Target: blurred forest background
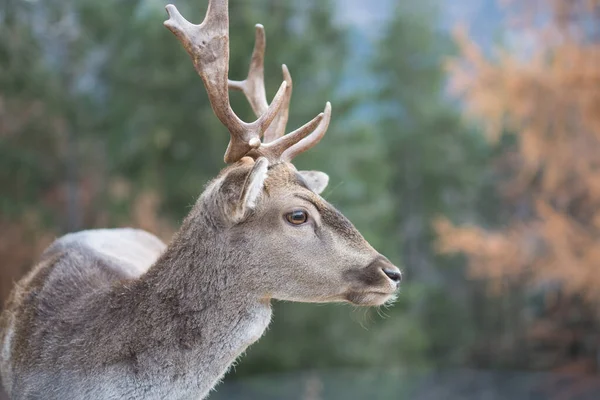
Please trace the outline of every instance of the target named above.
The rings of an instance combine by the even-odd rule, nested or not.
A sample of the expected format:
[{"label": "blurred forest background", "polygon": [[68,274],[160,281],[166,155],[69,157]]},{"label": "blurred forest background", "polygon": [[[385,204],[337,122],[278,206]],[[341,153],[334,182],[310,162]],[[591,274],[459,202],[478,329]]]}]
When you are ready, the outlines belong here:
[{"label": "blurred forest background", "polygon": [[[316,115],[328,99],[333,102],[333,122],[323,142],[296,162],[300,168],[325,170],[332,178],[324,196],[343,211],[375,247],[405,269],[405,279],[397,305],[378,311],[335,305],[276,304],[274,324],[210,397],[214,399],[350,399],[371,398],[392,399],[598,398],[600,391],[600,116],[600,0],[469,0],[446,3],[439,0],[384,0],[369,2],[342,0],[231,0],[231,79],[244,78],[253,45],[254,23],[264,23],[267,35],[267,89],[272,97],[281,79],[280,64],[287,63],[295,80],[290,122],[295,127]],[[201,82],[184,50],[163,24],[165,2],[156,0],[0,0],[0,299],[56,236],[83,228],[129,226],[144,227],[167,242],[203,187],[222,168],[228,133],[212,113]],[[205,0],[174,1],[193,22],[202,20]],[[232,94],[233,107],[248,120],[253,116],[241,93]]]}]

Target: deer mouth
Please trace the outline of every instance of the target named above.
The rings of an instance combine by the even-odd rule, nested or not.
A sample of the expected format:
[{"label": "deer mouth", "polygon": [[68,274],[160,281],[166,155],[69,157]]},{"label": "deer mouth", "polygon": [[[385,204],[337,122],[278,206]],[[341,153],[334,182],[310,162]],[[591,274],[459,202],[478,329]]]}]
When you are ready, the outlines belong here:
[{"label": "deer mouth", "polygon": [[352,304],[360,306],[380,306],[394,301],[396,297],[396,290],[390,292],[378,291],[371,291],[351,292],[346,294],[345,300]]}]

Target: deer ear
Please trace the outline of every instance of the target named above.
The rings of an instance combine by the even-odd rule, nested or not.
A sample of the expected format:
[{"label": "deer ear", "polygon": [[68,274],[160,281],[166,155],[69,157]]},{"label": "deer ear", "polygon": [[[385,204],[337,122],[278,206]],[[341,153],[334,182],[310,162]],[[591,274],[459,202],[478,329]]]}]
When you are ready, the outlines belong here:
[{"label": "deer ear", "polygon": [[298,171],[307,184],[309,188],[317,194],[321,194],[327,186],[329,181],[329,177],[326,173],[319,171]]},{"label": "deer ear", "polygon": [[247,211],[255,208],[259,197],[263,190],[265,179],[266,181],[269,163],[267,159],[263,157],[259,157],[256,161],[253,166],[244,183],[240,198],[238,205],[238,217],[241,218],[246,215]]}]

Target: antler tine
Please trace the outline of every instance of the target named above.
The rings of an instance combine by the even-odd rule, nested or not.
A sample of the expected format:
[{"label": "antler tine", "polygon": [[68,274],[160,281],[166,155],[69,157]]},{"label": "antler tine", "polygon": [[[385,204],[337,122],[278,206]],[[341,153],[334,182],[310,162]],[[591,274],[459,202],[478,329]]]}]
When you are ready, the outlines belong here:
[{"label": "antler tine", "polygon": [[229,33],[228,0],[210,0],[205,19],[200,25],[195,25],[186,20],[173,4],[165,7],[170,18],[163,24],[175,34],[193,60],[194,66],[204,82],[212,108],[218,118],[229,130],[231,137],[224,159],[226,163],[231,163],[240,159],[251,150],[257,148],[261,145],[260,138],[272,123],[284,101],[287,82],[283,81],[272,102],[254,123],[247,123],[241,120],[232,109],[229,101],[228,84],[229,56]]},{"label": "antler tine", "polygon": [[[229,80],[229,88],[235,90],[242,91],[245,95],[253,110],[256,116],[259,117],[268,109],[269,105],[266,98],[266,93],[264,79],[264,58],[266,46],[266,40],[264,26],[257,23],[255,33],[255,42],[248,74],[247,78],[242,81]],[[289,108],[292,92],[292,78],[286,65],[282,65],[282,69],[284,80],[287,84],[284,100],[279,113],[276,118],[274,123],[265,131],[264,136],[263,143],[269,143],[284,135],[289,113]]]},{"label": "antler tine", "polygon": [[293,87],[293,83],[290,72],[285,64],[282,64],[282,71],[284,80],[287,84],[284,100],[279,113],[275,121],[269,129],[265,133],[263,141],[265,143],[272,142],[285,135],[285,132],[289,115],[289,110]]},{"label": "antler tine", "polygon": [[230,89],[242,91],[245,95],[254,113],[258,117],[265,113],[269,106],[266,97],[266,93],[264,81],[264,58],[266,43],[265,33],[264,28],[261,24],[257,24],[255,32],[255,42],[248,74],[247,78],[242,81],[229,80],[228,83]]},{"label": "antler tine", "polygon": [[317,144],[325,134],[331,118],[331,104],[328,102],[323,113],[321,113],[312,120],[296,130],[269,143],[264,144],[257,149],[253,150],[248,154],[254,158],[264,157],[273,163],[282,161],[289,162],[296,156]]},{"label": "antler tine", "polygon": [[331,118],[332,107],[330,102],[327,102],[323,115],[323,117],[319,125],[312,133],[285,150],[282,154],[280,158],[283,161],[289,162],[298,155],[308,150],[316,145],[324,136],[328,129]]}]

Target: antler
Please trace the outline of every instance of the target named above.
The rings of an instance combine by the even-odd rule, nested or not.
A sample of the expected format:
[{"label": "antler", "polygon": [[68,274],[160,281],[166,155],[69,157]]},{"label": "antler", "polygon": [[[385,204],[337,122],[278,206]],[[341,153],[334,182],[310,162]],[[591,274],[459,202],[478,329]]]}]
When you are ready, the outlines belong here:
[{"label": "antler", "polygon": [[[284,135],[288,117],[291,94],[291,77],[285,65],[283,67],[284,80],[270,105],[267,103],[264,85],[264,61],[265,39],[264,28],[257,24],[256,41],[248,78],[240,82],[228,80],[229,58],[229,33],[228,0],[210,0],[204,21],[199,25],[195,25],[186,20],[172,4],[165,7],[170,18],[163,24],[174,33],[192,58],[195,68],[204,82],[212,108],[218,118],[229,130],[231,137],[224,159],[226,163],[233,163],[247,155],[256,158],[264,155],[270,162],[289,161],[298,154],[312,147],[322,138],[328,126],[332,108],[328,102],[325,111],[311,121],[288,135]],[[258,119],[252,123],[243,122],[230,107],[228,87],[244,91]],[[265,142],[261,143],[260,138],[264,134]]]},{"label": "antler", "polygon": [[173,4],[165,7],[170,18],[163,24],[174,33],[192,58],[195,67],[202,79],[206,88],[212,108],[219,119],[230,131],[231,139],[224,157],[226,163],[230,163],[238,160],[251,150],[261,146],[260,137],[272,122],[283,102],[283,97],[287,83],[283,82],[270,107],[253,123],[247,123],[241,120],[232,109],[229,101],[228,86],[229,52],[229,33],[228,0],[209,0],[209,4],[205,19],[200,25],[195,25],[186,20]]},{"label": "antler", "polygon": [[[267,130],[264,135],[262,146],[251,151],[249,155],[256,157],[263,156],[272,161],[291,161],[294,157],[316,145],[322,138],[326,132],[331,118],[331,103],[326,104],[325,111],[306,124],[285,136],[285,131],[289,114],[289,107],[293,88],[292,79],[287,67],[284,63],[282,69],[284,80],[287,84],[281,109],[275,120]],[[264,79],[264,55],[266,47],[266,41],[264,28],[261,24],[257,24],[255,34],[255,44],[252,55],[248,76],[244,81],[237,81],[229,80],[229,88],[243,92],[257,117],[263,116],[269,107],[266,98]]]}]

